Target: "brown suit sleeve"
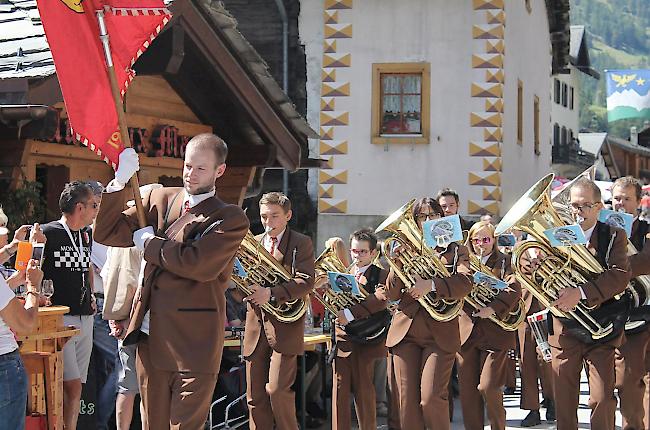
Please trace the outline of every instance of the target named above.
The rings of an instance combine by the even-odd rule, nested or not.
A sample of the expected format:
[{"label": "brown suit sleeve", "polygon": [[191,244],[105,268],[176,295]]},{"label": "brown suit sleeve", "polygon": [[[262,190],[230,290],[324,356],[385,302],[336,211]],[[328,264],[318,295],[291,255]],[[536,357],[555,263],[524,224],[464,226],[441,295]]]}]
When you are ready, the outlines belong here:
[{"label": "brown suit sleeve", "polygon": [[[137,220],[136,207],[130,208],[123,212],[124,203],[126,194],[126,188],[120,191],[102,194],[102,202],[96,220],[93,235],[96,241],[108,246],[123,247],[129,247],[134,246],[133,239],[133,232],[140,228]],[[142,200],[148,224],[156,227],[155,217],[150,214],[150,201],[151,193],[148,193]]]},{"label": "brown suit sleeve", "polygon": [[[306,236],[301,236],[297,242],[297,246],[295,268],[296,272],[308,275],[308,279],[295,278],[290,281],[271,288],[272,295],[275,297],[278,304],[282,304],[288,301],[304,297],[314,288],[315,272],[314,265],[315,259],[313,247],[311,239]],[[291,248],[289,251],[294,252]]]},{"label": "brown suit sleeve", "polygon": [[[371,293],[360,303],[350,308],[351,312],[355,318],[363,318],[368,317],[372,314],[379,312],[387,308],[389,301],[380,299],[376,295]],[[388,273],[386,270],[381,270],[379,277],[379,282],[376,289],[382,288],[386,284]]]},{"label": "brown suit sleeve", "polygon": [[145,251],[145,260],[149,263],[157,266],[180,277],[202,282],[214,280],[220,274],[232,263],[233,258],[248,230],[249,226],[248,220],[242,209],[232,204],[219,211],[219,215],[223,221],[220,225],[204,236],[191,242],[181,242],[155,237],[148,242]]},{"label": "brown suit sleeve", "polygon": [[497,315],[503,316],[512,310],[521,298],[521,287],[519,283],[512,272],[509,255],[506,260],[503,280],[507,283],[510,290],[503,290],[491,301],[489,306],[494,310]]},{"label": "brown suit sleeve", "polygon": [[616,295],[624,291],[630,279],[631,274],[629,261],[627,255],[627,238],[625,233],[622,229],[612,228],[612,234],[615,234],[615,238],[609,254],[608,267],[604,271],[593,279],[587,282],[581,286],[586,297],[586,301],[589,306],[593,306],[598,305],[612,298]]},{"label": "brown suit sleeve", "polygon": [[447,264],[452,264],[456,259],[456,273],[447,278],[441,277],[432,278],[436,286],[436,298],[446,299],[459,300],[468,295],[472,288],[472,282],[470,276],[471,273],[469,265],[469,251],[465,246],[457,245],[454,247],[450,246],[447,251],[442,256],[443,261]]},{"label": "brown suit sleeve", "polygon": [[392,301],[396,301],[401,299],[403,294],[402,291],[405,287],[404,283],[402,281],[392,268],[391,268],[388,274],[385,285],[384,287],[378,287],[377,290],[381,293],[386,296],[388,300]]},{"label": "brown suit sleeve", "polygon": [[638,276],[650,274],[650,239],[641,251],[634,255],[629,257],[630,267],[631,265],[631,277],[634,278]]}]

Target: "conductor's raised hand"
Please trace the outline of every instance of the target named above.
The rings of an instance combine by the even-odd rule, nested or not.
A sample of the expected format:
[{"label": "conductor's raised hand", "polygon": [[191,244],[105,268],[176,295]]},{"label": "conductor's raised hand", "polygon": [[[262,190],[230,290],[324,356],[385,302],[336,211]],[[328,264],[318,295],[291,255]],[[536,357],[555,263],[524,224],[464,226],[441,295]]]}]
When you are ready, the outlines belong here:
[{"label": "conductor's raised hand", "polygon": [[125,186],[136,172],[139,171],[139,159],[138,155],[133,148],[126,148],[119,154],[119,164],[117,169],[115,172],[115,179],[120,185]]},{"label": "conductor's raised hand", "polygon": [[256,284],[254,284],[249,288],[254,292],[245,298],[244,297],[244,301],[249,302],[253,304],[258,306],[262,306],[269,302],[271,295],[271,289],[262,287]]}]

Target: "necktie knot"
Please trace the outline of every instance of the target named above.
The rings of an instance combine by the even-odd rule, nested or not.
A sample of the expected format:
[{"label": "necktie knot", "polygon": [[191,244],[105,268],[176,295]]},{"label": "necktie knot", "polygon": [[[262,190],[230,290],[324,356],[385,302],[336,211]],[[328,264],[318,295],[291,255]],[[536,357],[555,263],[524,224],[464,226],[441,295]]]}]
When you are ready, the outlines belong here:
[{"label": "necktie knot", "polygon": [[271,241],[271,245],[270,254],[273,256],[277,247],[277,243],[278,241],[277,237],[270,237]]},{"label": "necktie knot", "polygon": [[184,202],[183,210],[183,214],[185,214],[189,212],[190,210],[190,204],[189,200],[188,200]]}]

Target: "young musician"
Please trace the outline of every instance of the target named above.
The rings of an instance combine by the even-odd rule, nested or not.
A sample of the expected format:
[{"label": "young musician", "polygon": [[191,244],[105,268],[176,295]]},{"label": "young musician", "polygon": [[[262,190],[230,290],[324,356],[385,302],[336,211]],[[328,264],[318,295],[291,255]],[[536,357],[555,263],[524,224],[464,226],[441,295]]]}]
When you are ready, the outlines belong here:
[{"label": "young musician", "polygon": [[[610,337],[596,341],[585,341],[580,338],[580,327],[572,320],[552,317],[552,333],[548,335],[551,348],[557,422],[558,430],[577,430],[577,410],[579,405],[580,375],[584,363],[588,371],[592,429],[614,429],[616,402],[614,395],[614,351],[623,341],[623,329],[622,324]],[[574,217],[584,232],[588,242],[587,247],[603,268],[602,272],[581,285],[561,289],[552,306],[563,312],[569,312],[582,301],[589,307],[601,307],[604,313],[608,308],[613,317],[625,312],[621,303],[612,299],[624,291],[631,274],[629,262],[626,253],[627,240],[624,230],[597,222],[599,210],[603,207],[600,190],[594,182],[586,178],[577,179],[570,191],[570,208]]]},{"label": "young musician", "polygon": [[[351,429],[350,393],[354,395],[355,407],[360,430],[373,430],[377,428],[376,420],[375,391],[373,387],[373,370],[375,361],[388,355],[385,343],[387,326],[390,320],[385,297],[377,297],[374,293],[377,287],[385,285],[388,272],[372,263],[377,256],[377,236],[370,230],[364,229],[352,233],[350,241],[350,255],[353,262],[350,273],[354,275],[359,285],[368,295],[362,302],[339,312],[337,316],[336,339],[336,356],[333,363],[332,419],[332,429]],[[367,324],[373,322],[378,332],[383,329],[384,334],[370,340],[363,339],[356,335],[350,323],[365,319]]]},{"label": "young musician", "polygon": [[[460,350],[460,340],[457,316],[447,322],[435,321],[417,300],[432,292],[438,299],[461,300],[469,293],[472,287],[467,250],[464,246],[452,242],[446,249],[435,249],[451,274],[448,278],[421,279],[419,276],[413,287],[408,290],[395,272],[391,270],[387,282],[387,294],[389,299],[400,301],[389,330],[386,343],[392,352],[400,405],[400,421],[402,429],[448,429],[450,425],[448,402],[448,385],[456,353]],[[420,229],[426,220],[440,218],[443,212],[437,201],[430,198],[424,198],[417,201],[413,207],[413,215]],[[404,252],[396,248],[395,253]]]},{"label": "young musician", "polygon": [[514,348],[516,343],[516,331],[506,331],[488,318],[493,317],[503,319],[516,307],[521,297],[520,285],[512,273],[509,255],[501,253],[497,248],[494,233],[495,227],[487,221],[480,221],[470,228],[468,238],[470,252],[480,259],[488,274],[506,282],[507,286],[486,305],[477,310],[466,302],[459,318],[460,335],[462,344],[458,359],[459,386],[464,425],[467,430],[484,428],[484,404],[487,410],[488,419],[493,430],[505,430],[506,415],[503,403],[503,393],[502,389],[506,382],[508,351]]},{"label": "young musician", "polygon": [[249,305],[247,311],[243,353],[246,360],[247,398],[250,414],[250,430],[276,429],[298,430],[295,407],[295,395],[292,389],[297,369],[297,356],[303,354],[304,316],[294,322],[288,323],[278,321],[274,316],[264,311],[259,307],[267,303],[280,305],[288,301],[305,298],[314,286],[314,256],[311,238],[290,229],[287,225],[292,216],[291,202],[283,193],[271,192],[263,195],[259,203],[261,220],[266,232],[256,237],[268,252],[274,257],[292,274],[297,275],[291,281],[269,288],[257,285],[252,286],[254,293],[245,299]]},{"label": "young musician", "polygon": [[[650,325],[646,324],[632,331],[625,331],[626,342],[616,350],[616,386],[621,401],[620,409],[623,420],[623,429],[643,429],[645,382],[644,384],[646,351],[650,343]],[[624,212],[635,216],[630,240],[638,251],[636,255],[629,256],[630,264],[633,278],[642,275],[650,274],[650,246],[645,246],[646,236],[650,230],[648,223],[638,219],[638,210],[640,203],[642,190],[640,182],[634,178],[628,176],[615,180],[612,190],[612,202],[614,210]],[[630,321],[642,321],[649,312],[648,305],[633,309]]]}]

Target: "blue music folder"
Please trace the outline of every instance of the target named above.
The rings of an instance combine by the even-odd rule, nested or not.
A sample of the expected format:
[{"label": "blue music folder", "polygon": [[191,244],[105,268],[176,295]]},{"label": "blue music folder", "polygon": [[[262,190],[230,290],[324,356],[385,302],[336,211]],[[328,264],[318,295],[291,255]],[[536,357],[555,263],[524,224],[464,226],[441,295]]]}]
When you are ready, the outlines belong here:
[{"label": "blue music folder", "polygon": [[353,275],[345,273],[327,271],[330,287],[336,292],[340,292],[351,293],[355,295],[361,295],[359,287],[356,279]]},{"label": "blue music folder", "polygon": [[432,248],[441,247],[445,247],[454,242],[458,242],[463,240],[463,235],[459,216],[458,214],[427,221],[423,223],[423,232],[425,244]]},{"label": "blue music folder", "polygon": [[544,233],[553,247],[570,246],[578,244],[586,245],[587,243],[586,237],[581,227],[574,223],[573,225],[563,226],[545,230]]},{"label": "blue music folder", "polygon": [[619,212],[607,209],[601,209],[599,213],[598,221],[608,224],[612,226],[624,229],[628,238],[630,237],[634,219],[634,216],[630,214],[622,212]]},{"label": "blue music folder", "polygon": [[247,273],[243,266],[238,258],[235,258],[233,269],[233,275],[243,279],[247,277]]},{"label": "blue music folder", "polygon": [[495,288],[501,291],[509,289],[508,284],[504,281],[483,272],[475,272],[473,276],[473,280],[474,284],[482,284],[487,286],[490,288]]}]

